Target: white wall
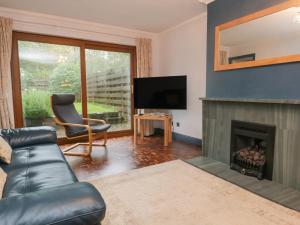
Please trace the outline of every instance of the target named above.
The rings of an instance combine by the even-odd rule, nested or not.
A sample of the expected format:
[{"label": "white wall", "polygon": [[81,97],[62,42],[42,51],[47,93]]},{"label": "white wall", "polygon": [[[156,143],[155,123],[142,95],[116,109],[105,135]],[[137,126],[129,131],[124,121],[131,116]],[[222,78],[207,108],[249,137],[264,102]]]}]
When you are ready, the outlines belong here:
[{"label": "white wall", "polygon": [[152,37],[152,69],[152,75],[156,75],[160,74],[160,38],[159,34],[156,34],[156,35]]},{"label": "white wall", "polygon": [[[206,47],[207,25],[207,15],[205,13],[188,21],[159,34],[159,60],[159,68],[158,73],[153,75],[187,75],[187,110],[172,110],[174,125],[174,132],[193,137],[202,139],[202,104],[198,97],[205,97],[206,69]],[[180,127],[175,126],[178,121],[180,123]]]}]

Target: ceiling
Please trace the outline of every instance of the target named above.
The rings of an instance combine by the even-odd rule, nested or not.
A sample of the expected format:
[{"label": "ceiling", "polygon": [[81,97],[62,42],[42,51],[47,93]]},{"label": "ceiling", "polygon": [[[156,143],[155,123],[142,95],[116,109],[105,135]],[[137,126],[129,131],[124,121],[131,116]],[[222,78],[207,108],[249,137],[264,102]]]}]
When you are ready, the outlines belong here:
[{"label": "ceiling", "polygon": [[201,13],[206,11],[206,5],[201,3],[197,0],[20,0],[0,0],[0,6],[4,7],[49,14],[94,22],[111,25],[157,33],[165,30],[182,22],[198,15]]}]

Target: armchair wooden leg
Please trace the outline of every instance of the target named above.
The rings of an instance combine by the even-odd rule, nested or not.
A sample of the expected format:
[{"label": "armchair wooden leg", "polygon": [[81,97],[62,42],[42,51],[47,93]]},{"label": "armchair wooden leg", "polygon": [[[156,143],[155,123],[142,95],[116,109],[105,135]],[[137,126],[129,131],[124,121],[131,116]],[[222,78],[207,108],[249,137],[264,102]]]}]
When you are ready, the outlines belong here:
[{"label": "armchair wooden leg", "polygon": [[90,154],[88,153],[83,153],[69,152],[64,152],[64,155],[71,156],[75,156],[86,157],[90,157]]},{"label": "armchair wooden leg", "polygon": [[89,129],[88,140],[88,154],[90,155],[92,151],[93,143],[93,135],[91,131]]},{"label": "armchair wooden leg", "polygon": [[107,132],[104,132],[104,145],[103,143],[104,147],[107,143]]},{"label": "armchair wooden leg", "polygon": [[66,153],[74,148],[78,147],[80,144],[81,143],[78,143],[74,144],[64,150],[63,149],[63,153]]},{"label": "armchair wooden leg", "polygon": [[89,157],[90,155],[89,153],[75,152],[68,152],[71,150],[83,144],[84,143],[77,143],[73,145],[72,145],[64,150],[63,149],[63,153],[64,155],[73,156]]},{"label": "armchair wooden leg", "polygon": [[[106,146],[107,142],[107,138],[108,138],[107,132],[104,132],[103,135],[103,140],[104,140],[103,144],[93,144],[94,138],[93,133],[90,132],[88,135],[88,142],[84,143],[77,143],[71,146],[64,150],[63,151],[64,155],[73,156],[90,157],[91,155],[92,150],[93,146]],[[67,152],[77,147],[81,145],[86,146],[88,146],[88,151],[84,152],[85,153],[73,152]]]},{"label": "armchair wooden leg", "polygon": [[94,146],[106,146],[107,142],[107,138],[108,138],[107,132],[104,132],[103,135],[103,144],[96,144],[98,143],[94,144],[92,145]]}]

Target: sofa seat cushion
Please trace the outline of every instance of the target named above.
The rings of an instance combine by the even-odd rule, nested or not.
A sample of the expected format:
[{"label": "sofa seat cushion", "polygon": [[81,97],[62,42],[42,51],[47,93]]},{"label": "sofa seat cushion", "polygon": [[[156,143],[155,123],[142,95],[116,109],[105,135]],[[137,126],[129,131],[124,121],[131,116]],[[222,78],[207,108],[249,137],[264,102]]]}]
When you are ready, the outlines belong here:
[{"label": "sofa seat cushion", "polygon": [[65,159],[62,153],[57,144],[42,144],[40,145],[35,145],[24,147],[14,148],[12,154],[12,160],[10,164],[4,166],[4,171],[8,172],[15,169],[22,168],[27,168],[29,163],[31,166],[35,165],[39,165],[47,163],[56,162],[65,162]]},{"label": "sofa seat cushion", "polygon": [[9,170],[7,174],[7,178],[3,194],[3,197],[10,197],[15,196],[46,189],[65,185],[70,184],[77,182],[77,178],[75,177],[73,173],[70,169],[67,163],[63,162],[49,162],[51,163],[37,164],[28,164],[28,168],[18,168]]}]

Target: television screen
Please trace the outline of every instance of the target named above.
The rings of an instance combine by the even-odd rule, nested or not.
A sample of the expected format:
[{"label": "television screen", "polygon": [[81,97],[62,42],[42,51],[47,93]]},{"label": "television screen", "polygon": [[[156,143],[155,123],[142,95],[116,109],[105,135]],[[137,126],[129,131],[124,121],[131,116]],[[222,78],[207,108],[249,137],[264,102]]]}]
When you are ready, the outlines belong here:
[{"label": "television screen", "polygon": [[187,109],[186,100],[187,96],[186,92],[187,86],[187,76],[169,76],[167,77],[160,77],[138,78],[134,78],[134,102],[135,108],[140,109]]}]

